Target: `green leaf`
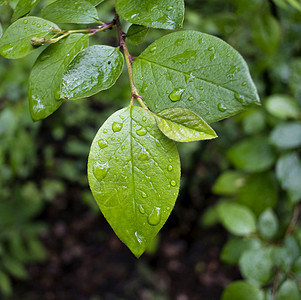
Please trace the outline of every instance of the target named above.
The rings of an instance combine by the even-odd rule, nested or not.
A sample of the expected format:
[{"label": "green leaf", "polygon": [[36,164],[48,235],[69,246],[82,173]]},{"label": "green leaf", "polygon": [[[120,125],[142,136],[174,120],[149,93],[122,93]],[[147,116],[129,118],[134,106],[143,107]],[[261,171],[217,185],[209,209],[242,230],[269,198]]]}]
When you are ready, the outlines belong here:
[{"label": "green leaf", "polygon": [[228,117],[244,110],[252,104],[259,104],[259,98],[245,62],[238,52],[219,38],[195,31],[182,31],[169,34],[159,39],[149,46],[135,61],[133,68],[134,81],[137,88],[151,110],[156,113],[168,108],[180,107],[189,109],[199,115],[208,123],[214,122]]},{"label": "green leaf", "polygon": [[80,52],[76,56],[67,68],[62,78],[61,91],[61,98],[70,99],[77,99],[91,96],[99,92],[99,91],[107,89],[114,85],[116,81],[121,74],[124,62],[123,56],[118,48],[101,45],[95,45],[87,48]]},{"label": "green leaf", "polygon": [[7,29],[3,35],[0,40],[0,54],[5,57],[11,59],[15,59],[23,57],[27,55],[36,49],[32,46],[30,42],[32,38],[42,38],[49,39],[55,35],[51,29],[52,28],[59,30],[56,24],[40,18],[36,17],[26,17],[21,19],[20,19],[14,23]]},{"label": "green leaf", "polygon": [[0,38],[1,38],[3,34],[3,30],[0,22]]},{"label": "green leaf", "polygon": [[87,1],[79,0],[75,2],[68,0],[58,0],[45,7],[42,11],[42,16],[54,22],[63,23],[67,23],[86,24],[95,23],[99,20],[98,16],[97,11],[93,5]]},{"label": "green leaf", "polygon": [[237,171],[233,171],[229,170],[231,171],[226,171],[219,176],[215,183],[213,187],[213,193],[221,195],[231,196],[236,194],[241,186],[244,184],[245,178],[245,177],[241,172]]},{"label": "green leaf", "polygon": [[90,3],[94,6],[96,6],[103,2],[105,0],[85,0]]},{"label": "green leaf", "polygon": [[271,144],[282,150],[284,150],[296,148],[301,146],[301,123],[299,122],[289,122],[291,123],[287,123],[281,124],[274,128],[275,129],[271,132],[270,139]]},{"label": "green leaf", "polygon": [[259,241],[254,239],[248,240],[247,240],[240,238],[236,238],[228,241],[224,246],[221,253],[221,260],[226,263],[233,265],[238,263],[241,256],[246,250],[253,249],[257,249],[261,246]]},{"label": "green leaf", "polygon": [[284,120],[289,119],[297,119],[300,115],[300,109],[295,100],[292,98],[286,95],[276,94],[278,95],[273,95],[267,98],[265,102],[265,106],[268,112],[274,116]]},{"label": "green leaf", "polygon": [[300,201],[301,197],[301,162],[299,157],[297,153],[289,153],[280,157],[280,158],[277,162],[276,169],[276,173],[277,177],[281,184],[282,188],[288,192],[291,202],[294,203]]},{"label": "green leaf", "polygon": [[301,296],[298,286],[295,281],[291,280],[292,279],[287,279],[280,287],[275,298],[275,300],[300,300]]},{"label": "green leaf", "polygon": [[263,247],[258,249],[251,249],[244,252],[239,261],[239,265],[241,273],[242,273],[243,277],[255,283],[259,283],[263,285],[267,284],[270,280],[272,276],[273,263],[271,259],[271,248]]},{"label": "green leaf", "polygon": [[116,9],[119,15],[126,20],[131,23],[142,25],[154,28],[171,29],[175,29],[181,27],[183,22],[184,16],[184,0],[163,0],[165,1],[157,0],[116,0]]},{"label": "green leaf", "polygon": [[20,279],[24,279],[28,276],[27,272],[22,263],[21,263],[17,260],[11,257],[7,256],[5,256],[5,260],[3,260],[3,264],[7,271],[12,275]]},{"label": "green leaf", "polygon": [[148,28],[144,26],[140,25],[132,24],[129,28],[126,35],[127,40],[129,40],[132,44],[137,45],[143,42],[145,38],[148,31]]},{"label": "green leaf", "polygon": [[37,121],[45,118],[54,112],[61,105],[62,101],[59,101],[55,98],[58,92],[63,74],[66,68],[76,55],[80,51],[88,46],[88,36],[81,34],[74,34],[50,46],[44,51],[42,53],[34,64],[29,80],[29,100],[31,116],[33,120]]},{"label": "green leaf", "polygon": [[251,138],[246,139],[236,144],[227,151],[227,156],[230,161],[236,168],[244,170],[250,172],[258,172],[263,171],[267,169],[274,163],[275,159],[275,155],[271,147],[268,143],[267,138],[260,136],[256,136]]},{"label": "green leaf", "polygon": [[224,227],[230,232],[235,235],[243,236],[248,235],[256,231],[256,222],[255,217],[251,210],[244,206],[236,203],[221,202],[218,206],[218,212],[220,220]]},{"label": "green leaf", "polygon": [[275,53],[279,45],[281,38],[281,30],[280,25],[276,18],[269,14],[265,13],[266,14],[255,14],[252,20],[252,35],[254,42],[261,50],[267,54],[271,54]]},{"label": "green leaf", "polygon": [[266,117],[263,110],[260,108],[255,107],[247,110],[237,116],[237,120],[241,121],[244,132],[245,133],[249,135],[259,134],[259,133],[263,132],[264,129],[266,124]]},{"label": "green leaf", "polygon": [[272,172],[266,172],[264,173],[256,174],[252,174],[248,176],[243,186],[239,189],[237,201],[242,204],[248,207],[258,216],[264,211],[268,208],[273,208],[276,204],[278,196],[277,189],[277,185],[276,181]]},{"label": "green leaf", "polygon": [[156,235],[166,221],[174,205],[178,194],[180,181],[180,162],[174,142],[165,137],[159,130],[151,113],[141,108],[134,106],[130,106],[115,113],[107,120],[98,132],[91,146],[88,164],[88,177],[91,190],[103,214],[120,239],[128,246],[135,256],[139,257],[145,250],[147,246]]},{"label": "green leaf", "polygon": [[19,18],[23,16],[29,12],[38,4],[40,0],[19,0],[16,7],[14,11],[14,13],[12,17],[12,21],[14,21]]},{"label": "green leaf", "polygon": [[258,222],[258,230],[260,234],[264,239],[269,240],[271,239],[277,234],[279,223],[276,215],[272,209],[269,208],[263,212],[259,217]]},{"label": "green leaf", "polygon": [[7,274],[3,272],[0,269],[0,290],[4,295],[8,296],[12,295],[12,287],[11,282]]},{"label": "green leaf", "polygon": [[227,286],[222,296],[221,300],[264,300],[264,295],[262,291],[260,289],[253,285],[245,281],[236,281]]},{"label": "green leaf", "polygon": [[197,115],[188,109],[180,108],[171,108],[173,109],[168,109],[161,112],[156,115],[154,115],[158,126],[161,131],[169,138],[178,142],[186,142],[197,141],[216,138],[217,136],[213,129],[201,118]]}]

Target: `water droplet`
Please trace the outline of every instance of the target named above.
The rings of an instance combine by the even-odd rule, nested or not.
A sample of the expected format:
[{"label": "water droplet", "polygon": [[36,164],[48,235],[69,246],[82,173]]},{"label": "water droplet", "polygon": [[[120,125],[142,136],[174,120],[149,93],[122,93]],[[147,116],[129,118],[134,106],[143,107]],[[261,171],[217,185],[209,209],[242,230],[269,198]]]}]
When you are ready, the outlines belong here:
[{"label": "water droplet", "polygon": [[156,47],[152,47],[150,50],[151,54],[152,53],[156,50]]},{"label": "water droplet", "polygon": [[191,95],[188,99],[189,101],[193,101],[194,99]]},{"label": "water droplet", "polygon": [[145,211],[142,205],[139,205],[139,211],[142,215],[143,213],[144,215]]},{"label": "water droplet", "polygon": [[136,134],[140,136],[142,136],[146,135],[147,131],[145,128],[142,127],[136,131]]},{"label": "water droplet", "polygon": [[169,94],[169,96],[170,100],[174,102],[178,101],[180,100],[183,93],[184,93],[185,89],[179,88],[175,89]]},{"label": "water droplet", "polygon": [[42,26],[39,24],[37,24],[37,28],[40,28]]},{"label": "water droplet", "polygon": [[14,48],[12,44],[5,44],[7,45],[3,45],[0,49],[1,54],[4,56],[6,55],[14,49],[12,48]]},{"label": "water droplet", "polygon": [[114,132],[118,132],[121,131],[122,127],[123,129],[123,124],[121,123],[115,122],[114,121],[112,125],[112,129]]},{"label": "water droplet", "polygon": [[161,145],[159,141],[156,141],[155,143],[157,147],[161,147]]},{"label": "water droplet", "polygon": [[200,90],[204,90],[204,88],[200,86],[199,89]]},{"label": "water droplet", "polygon": [[134,127],[138,126],[134,123],[133,126]]},{"label": "water droplet", "polygon": [[245,86],[247,85],[247,82],[243,81],[245,82],[241,82],[243,83],[240,85]]},{"label": "water droplet", "polygon": [[161,217],[160,208],[156,207],[151,213],[148,217],[148,223],[153,226],[155,226],[159,224],[161,219]]},{"label": "water droplet", "polygon": [[168,12],[169,11],[173,10],[173,8],[174,7],[170,6],[168,7],[167,8]]},{"label": "water droplet", "polygon": [[176,182],[177,181],[173,180],[170,182],[171,186],[176,186]]},{"label": "water droplet", "polygon": [[144,150],[140,152],[138,156],[138,159],[141,161],[149,160],[150,158],[149,153]]},{"label": "water droplet", "polygon": [[125,148],[124,144],[121,148],[123,151]]},{"label": "water droplet", "polygon": [[244,101],[243,97],[240,95],[238,94],[240,93],[235,92],[234,95],[235,98],[238,102],[243,103]]},{"label": "water droplet", "polygon": [[209,47],[208,49],[209,51],[213,51],[214,49],[213,45],[212,47]]},{"label": "water droplet", "polygon": [[142,192],[141,195],[143,198],[147,198],[147,194],[144,192]]},{"label": "water droplet", "polygon": [[227,108],[223,103],[219,103],[218,106],[218,110],[222,112],[224,112],[228,109]]},{"label": "water droplet", "polygon": [[107,129],[103,129],[103,133],[107,133],[109,131]]},{"label": "water droplet", "polygon": [[32,25],[35,25],[36,23],[37,22],[32,22]]},{"label": "water droplet", "polygon": [[114,141],[115,141],[115,137],[112,137],[111,140]]},{"label": "water droplet", "polygon": [[216,57],[215,53],[214,55],[213,53],[210,57],[210,61],[213,61]]},{"label": "water droplet", "polygon": [[24,24],[28,24],[28,20],[26,18],[23,22]]},{"label": "water droplet", "polygon": [[173,159],[169,158],[169,162],[172,162],[172,160]]},{"label": "water droplet", "polygon": [[124,120],[124,116],[120,115],[119,116],[121,120]]},{"label": "water droplet", "polygon": [[119,139],[118,137],[117,141],[121,141],[120,137]]},{"label": "water droplet", "polygon": [[108,147],[108,143],[104,140],[102,139],[98,141],[98,144],[100,149],[104,149],[104,148]]},{"label": "water droplet", "polygon": [[155,162],[154,165],[157,166],[158,166],[158,163]]},{"label": "water droplet", "polygon": [[173,170],[173,166],[171,165],[168,166],[168,171],[172,171]]},{"label": "water droplet", "polygon": [[101,164],[103,165],[98,164],[95,166],[94,167],[93,171],[94,175],[98,181],[99,181],[103,180],[106,176],[109,170],[109,167],[107,163],[105,164]]},{"label": "water droplet", "polygon": [[143,117],[142,120],[145,121],[148,119],[145,117]]}]

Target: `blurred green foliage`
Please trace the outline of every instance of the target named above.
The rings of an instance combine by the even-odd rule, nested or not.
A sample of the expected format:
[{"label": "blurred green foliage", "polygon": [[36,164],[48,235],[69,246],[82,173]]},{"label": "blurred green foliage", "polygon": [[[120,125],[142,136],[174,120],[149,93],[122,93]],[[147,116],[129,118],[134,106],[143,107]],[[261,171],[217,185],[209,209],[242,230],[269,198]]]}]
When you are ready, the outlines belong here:
[{"label": "blurred green foliage", "polygon": [[[186,15],[184,28],[197,30],[219,36],[239,51],[248,62],[263,102],[262,107],[251,109],[238,116],[215,125],[220,138],[210,142],[211,153],[201,153],[203,159],[220,167],[221,176],[212,184],[214,193],[222,197],[217,204],[206,211],[203,217],[203,225],[211,226],[220,221],[231,234],[222,251],[221,258],[227,264],[238,265],[244,280],[232,283],[225,291],[222,299],[300,299],[301,271],[301,227],[296,221],[301,194],[300,130],[301,122],[301,12],[300,1],[282,0],[223,0],[186,0]],[[38,237],[47,228],[39,218],[48,202],[65,193],[68,187],[76,185],[80,191],[79,197],[94,210],[99,211],[88,189],[86,174],[86,162],[90,144],[98,128],[110,114],[125,103],[130,94],[127,76],[122,76],[117,82],[118,88],[102,92],[92,99],[65,103],[57,113],[42,122],[33,123],[30,118],[27,101],[27,79],[37,54],[24,59],[13,62],[0,58],[0,288],[4,295],[12,294],[10,275],[24,280],[27,275],[25,264],[31,261],[45,259],[45,251]],[[194,164],[192,154],[200,150],[200,142],[180,146],[184,174]],[[14,7],[18,1],[0,1],[0,33],[8,27],[13,11],[7,3]],[[129,45],[131,53],[136,56],[152,41],[162,35],[163,30],[149,30],[144,42],[139,46]],[[103,3],[98,13],[105,22],[111,20],[114,13],[112,9],[114,1],[108,0]],[[109,32],[105,32],[95,38],[96,43],[117,45],[116,37]],[[237,230],[237,224],[242,223],[241,216],[247,216],[243,221],[245,231]],[[41,1],[36,11],[53,1]],[[149,251],[153,253],[156,247],[155,243]],[[227,215],[222,208],[226,205]],[[183,185],[187,183],[183,177]]]}]

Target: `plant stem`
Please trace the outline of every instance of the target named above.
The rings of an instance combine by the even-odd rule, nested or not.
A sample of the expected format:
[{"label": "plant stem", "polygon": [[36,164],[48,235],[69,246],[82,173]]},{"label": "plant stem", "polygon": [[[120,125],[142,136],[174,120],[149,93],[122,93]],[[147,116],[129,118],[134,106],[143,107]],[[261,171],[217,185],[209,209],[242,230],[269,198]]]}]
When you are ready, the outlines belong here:
[{"label": "plant stem", "polygon": [[297,203],[294,208],[293,216],[289,225],[285,234],[285,237],[289,236],[290,235],[291,235],[294,230],[296,224],[298,220],[300,210],[299,212],[299,206]]},{"label": "plant stem", "polygon": [[115,13],[115,18],[119,36],[120,43],[120,47],[122,48],[124,53],[128,71],[131,89],[132,95],[130,105],[133,105],[134,99],[137,99],[139,103],[144,109],[148,110],[148,108],[143,99],[138,93],[138,92],[134,84],[133,77],[133,73],[132,64],[133,58],[130,54],[128,50],[127,46],[125,42],[125,34],[122,30],[118,15],[119,14]]}]

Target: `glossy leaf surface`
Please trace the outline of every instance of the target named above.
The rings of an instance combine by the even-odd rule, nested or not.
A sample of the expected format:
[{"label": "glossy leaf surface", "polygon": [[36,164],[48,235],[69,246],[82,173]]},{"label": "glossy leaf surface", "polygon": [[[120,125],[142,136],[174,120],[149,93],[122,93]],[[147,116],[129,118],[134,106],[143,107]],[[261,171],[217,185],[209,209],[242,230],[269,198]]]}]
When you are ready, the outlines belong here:
[{"label": "glossy leaf surface", "polygon": [[105,0],[85,0],[90,3],[94,6],[96,6],[103,2]]},{"label": "glossy leaf surface", "polygon": [[3,33],[3,30],[0,22],[0,39]]},{"label": "glossy leaf surface", "polygon": [[87,1],[79,0],[75,2],[67,0],[58,0],[45,7],[42,11],[42,16],[54,22],[63,23],[67,23],[88,24],[97,22],[98,18],[97,11],[93,5]]},{"label": "glossy leaf surface", "polygon": [[276,215],[272,209],[267,209],[259,216],[258,221],[258,230],[261,236],[262,237],[267,240],[268,240],[274,237],[276,234],[278,230],[278,223],[279,223]]},{"label": "glossy leaf surface", "polygon": [[126,39],[130,41],[131,43],[136,45],[142,43],[144,40],[148,31],[148,28],[144,26],[140,25],[132,24],[129,28],[126,35]]},{"label": "glossy leaf surface", "polygon": [[244,110],[252,104],[259,104],[259,98],[245,62],[238,52],[226,43],[218,38],[203,33],[192,31],[183,31],[169,34],[159,39],[152,44],[135,60],[133,72],[135,85],[151,110],[156,113],[168,108],[182,107],[190,109],[200,116],[208,123],[214,122],[228,117]]},{"label": "glossy leaf surface", "polygon": [[290,279],[287,279],[286,281],[282,283],[276,297],[275,296],[275,300],[300,300],[301,296],[301,294],[297,284],[296,283],[296,282]]},{"label": "glossy leaf surface", "polygon": [[116,0],[116,9],[119,15],[130,23],[147,26],[147,27],[167,29],[175,29],[181,27],[183,22],[184,14],[184,0],[167,0],[163,1],[159,0]]},{"label": "glossy leaf surface", "polygon": [[58,92],[63,74],[66,68],[79,51],[83,50],[84,48],[88,47],[88,36],[81,34],[74,34],[50,46],[44,51],[42,53],[34,64],[29,80],[29,100],[31,116],[33,120],[40,120],[45,118],[51,114],[61,105],[62,101],[56,100],[56,95]]},{"label": "glossy leaf surface", "polygon": [[213,129],[201,118],[190,110],[181,108],[171,108],[173,109],[168,109],[161,112],[156,115],[155,116],[159,129],[169,138],[178,142],[187,142],[203,140],[216,138],[217,136]]},{"label": "glossy leaf surface", "polygon": [[257,287],[245,281],[237,281],[232,283],[225,289],[225,290],[222,296],[221,300],[243,300],[241,299],[248,300],[264,300],[264,295],[262,291]]},{"label": "glossy leaf surface", "polygon": [[256,224],[255,217],[251,210],[244,206],[236,203],[231,203],[223,202],[218,205],[218,212],[220,220],[227,230],[232,233],[236,235],[247,235],[252,233],[256,231]]},{"label": "glossy leaf surface", "polygon": [[40,0],[19,0],[14,11],[14,13],[12,17],[12,21],[14,21],[19,18],[23,16],[29,12],[38,4]]},{"label": "glossy leaf surface", "polygon": [[63,99],[77,99],[91,96],[102,90],[110,88],[116,81],[121,74],[124,62],[123,56],[118,48],[101,45],[95,45],[87,48],[80,52],[76,56],[67,68],[62,78],[61,91],[60,97]]},{"label": "glossy leaf surface", "polygon": [[41,18],[35,17],[27,17],[20,19],[14,23],[7,29],[3,35],[0,40],[0,54],[6,58],[15,59],[23,57],[27,55],[36,49],[32,46],[30,42],[33,37],[38,38],[50,38],[54,35],[50,28],[51,27],[58,29],[57,25]]},{"label": "glossy leaf surface", "polygon": [[141,108],[134,106],[130,106],[115,113],[105,122],[98,132],[91,146],[88,164],[88,177],[91,190],[103,214],[120,239],[127,245],[137,258],[144,252],[147,246],[156,235],[166,221],[174,205],[178,194],[180,181],[180,163],[177,150],[174,143],[163,135],[158,128],[152,114]]}]

